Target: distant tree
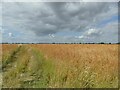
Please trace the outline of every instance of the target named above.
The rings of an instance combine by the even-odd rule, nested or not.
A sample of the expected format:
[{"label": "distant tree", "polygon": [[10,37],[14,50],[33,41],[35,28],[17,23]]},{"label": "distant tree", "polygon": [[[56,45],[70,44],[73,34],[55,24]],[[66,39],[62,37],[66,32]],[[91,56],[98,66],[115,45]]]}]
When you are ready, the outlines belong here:
[{"label": "distant tree", "polygon": [[3,44],[10,44],[7,42],[3,42]]},{"label": "distant tree", "polygon": [[55,44],[55,42],[51,43],[54,44]]},{"label": "distant tree", "polygon": [[99,43],[102,44],[104,44],[104,42]]}]

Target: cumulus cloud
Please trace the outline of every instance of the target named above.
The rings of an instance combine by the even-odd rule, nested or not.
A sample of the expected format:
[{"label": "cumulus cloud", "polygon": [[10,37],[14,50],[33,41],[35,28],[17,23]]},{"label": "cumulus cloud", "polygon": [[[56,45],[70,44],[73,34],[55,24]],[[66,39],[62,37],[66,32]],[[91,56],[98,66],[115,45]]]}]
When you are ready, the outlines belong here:
[{"label": "cumulus cloud", "polygon": [[[84,39],[82,38],[89,37],[93,37],[98,36],[102,34],[102,31],[100,30],[96,27],[98,23],[99,23],[103,20],[109,18],[111,18],[112,15],[117,15],[117,6],[116,8],[117,3],[113,3],[101,2],[100,3],[96,2],[55,2],[44,2],[36,3],[22,2],[20,3],[16,2],[12,2],[10,3],[3,3],[3,14],[2,12],[3,18],[3,25],[8,26],[6,27],[11,28],[18,32],[30,32],[33,36],[42,41],[41,38],[44,40],[49,41],[50,36],[51,37],[55,37],[55,34],[58,34],[62,32],[73,32],[82,34],[84,35],[74,35],[74,37],[66,34],[64,35],[66,36],[62,35],[61,34],[61,39],[63,36],[67,39],[63,39],[66,41],[72,41],[77,40],[74,38]],[[57,36],[56,37],[56,41],[60,41],[60,36]],[[71,38],[73,39],[68,39],[68,37]]]},{"label": "cumulus cloud", "polygon": [[12,33],[8,33],[9,37],[12,37]]},{"label": "cumulus cloud", "polygon": [[95,41],[99,42],[99,41],[95,39],[99,37],[100,39],[100,37],[103,33],[102,34],[102,30],[98,30],[94,28],[89,28],[91,29],[85,30],[87,31],[82,34],[83,35],[77,36],[75,36],[76,38],[86,40],[86,42],[97,42]]},{"label": "cumulus cloud", "polygon": [[52,38],[56,37],[52,34],[49,34],[50,39],[51,38]]},{"label": "cumulus cloud", "polygon": [[94,28],[90,29],[85,33],[87,36],[98,36],[102,34],[102,31],[94,29]]}]

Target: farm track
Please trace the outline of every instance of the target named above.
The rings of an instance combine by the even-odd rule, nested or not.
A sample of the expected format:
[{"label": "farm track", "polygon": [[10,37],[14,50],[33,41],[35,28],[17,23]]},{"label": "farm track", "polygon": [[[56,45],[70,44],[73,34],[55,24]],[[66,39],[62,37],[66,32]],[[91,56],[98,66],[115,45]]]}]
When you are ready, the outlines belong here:
[{"label": "farm track", "polygon": [[3,65],[2,68],[3,72],[6,71],[7,71],[12,68],[15,63],[17,58],[19,57],[19,53],[21,50],[21,46],[20,46],[16,49],[15,49],[8,59],[8,62],[7,60],[6,65]]},{"label": "farm track", "polygon": [[[10,46],[7,47],[12,47],[14,48],[8,50],[9,54],[8,52],[3,55],[6,58],[3,58],[3,80],[2,87],[5,88],[54,88],[64,87],[62,88],[71,87],[89,88],[94,87],[117,87],[117,70],[116,72],[117,58],[112,56],[117,54],[116,49],[112,49],[104,46],[100,46],[101,49],[94,48],[91,47],[86,45],[84,46],[83,44],[83,49],[79,47],[76,47],[76,51],[73,45],[69,46],[65,45],[61,47],[62,46],[52,45],[21,45],[23,46],[16,45],[16,47]],[[83,50],[83,52],[82,53],[77,50]],[[105,53],[101,52],[104,48]],[[73,49],[68,49],[73,46]],[[95,58],[94,55],[96,55],[97,56]],[[90,59],[91,61],[92,63],[89,62]],[[112,63],[113,69],[111,66]],[[90,66],[85,66],[85,65],[89,65]],[[93,61],[91,60],[95,60],[96,61]],[[96,64],[100,63],[99,64],[99,65]],[[102,57],[100,56],[103,55]]]},{"label": "farm track", "polygon": [[[26,87],[24,86],[28,87],[30,83],[34,81],[35,77],[30,75],[30,71],[28,71],[28,68],[31,66],[29,66],[31,62],[32,62],[34,58],[36,58],[34,54],[32,54],[32,49],[29,47],[24,46],[20,46],[14,50],[11,54],[7,61],[6,62],[6,63],[3,67],[3,87]],[[16,85],[12,85],[12,79],[15,81],[16,80],[20,81],[15,83],[17,84]],[[8,79],[5,79],[6,78]]]},{"label": "farm track", "polygon": [[[49,71],[50,68],[52,67],[51,64],[47,63],[44,58],[44,57],[37,49],[27,46],[23,46],[25,45],[21,46],[20,46],[13,51],[8,59],[7,63],[4,65],[3,70],[3,82],[2,87],[5,88],[9,88],[7,87],[14,88],[12,87],[17,88],[23,87],[26,88],[42,87],[46,87],[48,84],[49,83],[46,76],[48,75]],[[45,70],[49,65],[51,67],[47,69],[47,70]],[[46,66],[47,64],[48,66]],[[46,71],[48,70],[48,72]]]}]

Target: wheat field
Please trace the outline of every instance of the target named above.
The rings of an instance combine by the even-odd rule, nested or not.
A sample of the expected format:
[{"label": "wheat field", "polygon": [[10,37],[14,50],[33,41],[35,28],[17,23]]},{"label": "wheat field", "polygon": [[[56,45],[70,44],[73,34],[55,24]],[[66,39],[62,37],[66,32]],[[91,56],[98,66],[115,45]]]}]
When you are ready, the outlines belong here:
[{"label": "wheat field", "polygon": [[3,52],[2,56],[2,60],[3,80],[2,87],[4,88],[8,87],[19,88],[71,88],[117,88],[118,86],[118,45],[116,44],[25,44],[21,45],[17,44],[3,44],[2,47],[2,52]]}]

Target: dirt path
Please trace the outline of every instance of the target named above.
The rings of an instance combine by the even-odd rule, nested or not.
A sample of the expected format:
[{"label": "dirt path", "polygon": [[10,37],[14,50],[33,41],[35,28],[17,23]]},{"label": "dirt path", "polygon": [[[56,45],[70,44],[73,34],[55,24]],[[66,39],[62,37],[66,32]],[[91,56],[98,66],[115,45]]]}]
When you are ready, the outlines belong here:
[{"label": "dirt path", "polygon": [[30,56],[29,58],[28,54],[29,55],[27,50],[29,49],[25,46],[18,46],[18,48],[17,48],[12,52],[10,56],[7,60],[3,66],[3,87],[20,87],[21,85],[20,86],[21,80],[20,79],[21,73],[24,73],[26,68],[29,61]]},{"label": "dirt path", "polygon": [[[19,54],[21,50],[21,46],[20,46],[14,50],[9,57],[5,62],[4,61],[2,66],[2,70],[4,73],[5,71],[9,71],[9,69],[11,69],[14,66],[14,64],[19,56]],[[5,63],[5,64],[4,63]]]}]

